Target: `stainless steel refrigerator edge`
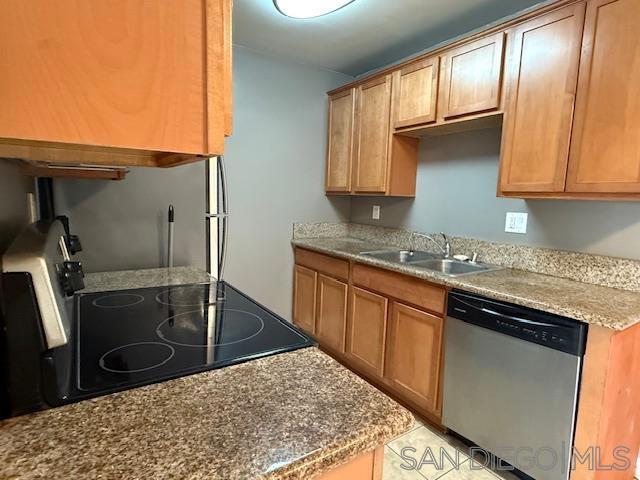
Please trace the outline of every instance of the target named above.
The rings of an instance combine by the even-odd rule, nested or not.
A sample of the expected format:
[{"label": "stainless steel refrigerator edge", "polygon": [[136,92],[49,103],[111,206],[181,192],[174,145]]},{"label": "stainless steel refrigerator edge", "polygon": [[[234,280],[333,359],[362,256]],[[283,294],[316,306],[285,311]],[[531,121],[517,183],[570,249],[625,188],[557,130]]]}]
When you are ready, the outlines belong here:
[{"label": "stainless steel refrigerator edge", "polygon": [[205,215],[206,229],[206,260],[208,273],[215,275],[218,280],[223,280],[227,252],[228,232],[228,191],[224,156],[218,156],[208,160],[206,164],[206,211]]}]

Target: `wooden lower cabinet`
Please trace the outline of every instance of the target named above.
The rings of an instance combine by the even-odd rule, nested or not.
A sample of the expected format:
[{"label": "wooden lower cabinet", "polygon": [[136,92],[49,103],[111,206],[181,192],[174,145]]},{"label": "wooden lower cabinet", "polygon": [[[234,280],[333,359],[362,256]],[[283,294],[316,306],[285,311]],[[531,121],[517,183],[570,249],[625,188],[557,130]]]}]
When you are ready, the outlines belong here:
[{"label": "wooden lower cabinet", "polygon": [[317,272],[305,267],[299,265],[295,265],[294,272],[294,289],[293,312],[293,323],[308,333],[313,334],[315,331],[316,309]]},{"label": "wooden lower cabinet", "polygon": [[375,450],[361,455],[347,463],[333,470],[318,477],[318,480],[382,480],[384,452],[384,447],[382,446]]},{"label": "wooden lower cabinet", "polygon": [[350,295],[350,313],[348,323],[348,337],[346,347],[347,357],[372,374],[382,377],[384,372],[384,359],[387,325],[387,315],[388,299],[376,294],[353,286]]},{"label": "wooden lower cabinet", "polygon": [[443,325],[444,319],[398,302],[393,302],[391,309],[389,324],[389,335],[386,362],[386,376],[392,387],[408,398],[412,402],[422,406],[435,416],[439,417],[441,408],[439,399]]},{"label": "wooden lower cabinet", "polygon": [[314,337],[321,348],[369,381],[435,424],[439,424],[441,415],[441,366],[446,288],[408,276],[359,264],[352,265],[341,259],[297,248],[295,253],[293,317],[294,323]]},{"label": "wooden lower cabinet", "polygon": [[345,349],[345,336],[347,312],[347,292],[348,288],[347,284],[333,278],[320,274],[318,278],[316,319],[315,334],[319,342],[330,349],[337,352],[343,353]]}]

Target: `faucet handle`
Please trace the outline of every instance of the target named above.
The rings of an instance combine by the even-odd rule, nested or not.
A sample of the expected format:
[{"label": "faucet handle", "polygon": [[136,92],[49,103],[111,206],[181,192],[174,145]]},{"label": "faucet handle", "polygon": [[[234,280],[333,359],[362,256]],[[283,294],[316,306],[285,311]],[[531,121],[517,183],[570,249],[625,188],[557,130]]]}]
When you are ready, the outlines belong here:
[{"label": "faucet handle", "polygon": [[477,261],[478,254],[477,252],[473,252],[472,257],[470,261],[470,263],[476,263]]}]

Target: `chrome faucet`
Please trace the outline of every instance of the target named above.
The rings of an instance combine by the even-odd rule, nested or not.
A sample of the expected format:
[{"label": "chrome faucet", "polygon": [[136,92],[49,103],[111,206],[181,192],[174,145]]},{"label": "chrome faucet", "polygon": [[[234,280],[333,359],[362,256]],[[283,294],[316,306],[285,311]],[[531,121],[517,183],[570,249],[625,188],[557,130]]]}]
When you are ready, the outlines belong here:
[{"label": "chrome faucet", "polygon": [[442,253],[445,258],[450,258],[451,254],[451,247],[448,238],[445,234],[441,232],[440,235],[442,236],[443,242],[442,244],[438,241],[431,235],[415,232],[414,231],[413,235],[425,238],[429,240],[437,246]]}]

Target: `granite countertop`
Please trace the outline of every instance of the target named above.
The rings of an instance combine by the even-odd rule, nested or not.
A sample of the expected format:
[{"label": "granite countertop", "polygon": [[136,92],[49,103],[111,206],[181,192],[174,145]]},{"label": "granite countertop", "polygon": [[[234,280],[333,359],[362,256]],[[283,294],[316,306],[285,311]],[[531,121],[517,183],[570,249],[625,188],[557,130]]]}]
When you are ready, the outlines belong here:
[{"label": "granite countertop", "polygon": [[617,330],[623,330],[640,322],[640,293],[580,282],[572,280],[508,268],[459,277],[449,277],[435,272],[405,264],[389,262],[362,255],[359,252],[386,249],[398,249],[398,247],[350,238],[304,238],[291,241],[294,245],[354,261],[395,271],[427,280],[439,284],[486,296],[494,299],[508,302],[575,319],[583,322]]},{"label": "granite countertop", "polygon": [[413,415],[316,348],[312,347],[97,398],[0,422],[0,478],[41,479],[123,479],[171,479],[175,478],[241,480],[255,479],[310,479],[381,445],[409,428],[413,422]]},{"label": "granite countertop", "polygon": [[157,268],[109,272],[89,273],[85,275],[85,288],[79,293],[89,293],[120,290],[141,288],[159,286],[178,285],[196,283],[204,283],[214,281],[216,279],[203,270],[195,267],[184,267]]}]

